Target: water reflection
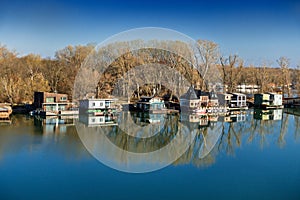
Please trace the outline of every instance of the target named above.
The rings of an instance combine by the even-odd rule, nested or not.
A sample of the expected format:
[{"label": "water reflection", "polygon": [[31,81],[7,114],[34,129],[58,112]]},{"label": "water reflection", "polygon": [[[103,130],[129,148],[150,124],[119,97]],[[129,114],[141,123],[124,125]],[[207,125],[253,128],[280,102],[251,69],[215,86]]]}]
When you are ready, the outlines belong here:
[{"label": "water reflection", "polygon": [[216,162],[217,156],[221,154],[234,155],[236,150],[245,145],[254,145],[261,149],[276,145],[280,148],[284,148],[289,145],[288,138],[298,142],[300,134],[300,111],[295,109],[273,110],[255,110],[233,113],[228,116],[214,116],[186,114],[179,115],[138,113],[134,112],[122,112],[115,116],[79,116],[79,119],[69,118],[32,118],[21,115],[12,116],[11,123],[0,125],[0,158],[11,152],[21,152],[25,149],[35,152],[45,148],[59,148],[62,155],[69,157],[75,156],[79,158],[87,156],[84,145],[92,155],[105,164],[114,168],[124,171],[139,172],[156,170],[169,165],[193,164],[198,167],[209,166]]},{"label": "water reflection", "polygon": [[[129,112],[120,112],[118,118],[118,126],[106,126],[90,127],[85,124],[80,122],[76,124],[79,137],[85,146],[92,155],[104,164],[110,167],[121,171],[139,173],[157,170],[169,165],[179,158],[189,147],[195,136],[196,132],[190,130],[179,122],[179,116],[173,115],[145,116],[150,118],[150,120],[143,120],[142,126],[139,114],[133,114]],[[156,123],[157,119],[161,119],[160,123]]]},{"label": "water reflection", "polygon": [[[151,167],[158,168],[171,162],[175,164],[181,164],[192,163],[198,166],[207,166],[213,164],[218,153],[225,152],[229,155],[233,155],[236,148],[238,148],[244,143],[246,144],[257,143],[261,149],[271,144],[275,143],[280,147],[286,146],[286,135],[292,128],[288,129],[289,120],[292,116],[294,123],[295,139],[299,138],[299,116],[284,114],[282,109],[276,110],[257,110],[259,109],[245,112],[235,112],[228,116],[215,116],[188,114],[175,115],[159,114],[153,114],[121,112],[118,117],[115,125],[108,127],[98,126],[93,129],[89,128],[87,124],[79,122],[77,128],[79,136],[91,154],[101,161],[110,166],[117,169],[122,169],[125,171],[134,171],[143,164]],[[174,139],[184,137],[183,148],[177,143],[166,153],[163,152]],[[150,168],[143,166],[141,170],[150,170]],[[150,154],[149,158],[143,160],[141,157],[146,157]],[[154,156],[154,152],[159,152]],[[133,170],[132,166],[137,166]]]},{"label": "water reflection", "polygon": [[13,115],[11,118],[11,124],[0,125],[0,163],[1,161],[1,157],[5,157],[7,155],[18,155],[27,152],[30,154],[41,153],[47,155],[54,152],[58,153],[58,156],[63,156],[67,159],[82,159],[83,157],[88,155],[85,149],[82,145],[78,137],[74,124],[76,119],[72,118],[64,118],[52,117],[48,118],[32,117],[24,115]]}]

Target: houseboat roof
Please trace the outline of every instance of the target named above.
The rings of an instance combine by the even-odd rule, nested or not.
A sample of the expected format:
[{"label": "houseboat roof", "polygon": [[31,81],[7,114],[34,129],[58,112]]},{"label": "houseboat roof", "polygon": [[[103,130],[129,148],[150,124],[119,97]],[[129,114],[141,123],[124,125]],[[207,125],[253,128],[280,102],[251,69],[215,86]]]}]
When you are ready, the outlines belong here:
[{"label": "houseboat roof", "polygon": [[267,94],[274,95],[281,95],[283,94],[279,94],[274,92],[267,92]]},{"label": "houseboat roof", "polygon": [[196,93],[195,89],[191,86],[186,93],[183,94],[180,98],[180,99],[184,99],[193,100],[199,99],[197,94]]},{"label": "houseboat roof", "polygon": [[150,99],[155,98],[159,98],[161,97],[153,96],[141,96],[140,99]]},{"label": "houseboat roof", "polygon": [[268,93],[255,93],[257,94],[253,94],[256,95],[271,95]]},{"label": "houseboat roof", "polygon": [[233,93],[230,94],[234,95],[241,96],[246,96],[246,95],[242,93],[238,93],[237,92]]}]

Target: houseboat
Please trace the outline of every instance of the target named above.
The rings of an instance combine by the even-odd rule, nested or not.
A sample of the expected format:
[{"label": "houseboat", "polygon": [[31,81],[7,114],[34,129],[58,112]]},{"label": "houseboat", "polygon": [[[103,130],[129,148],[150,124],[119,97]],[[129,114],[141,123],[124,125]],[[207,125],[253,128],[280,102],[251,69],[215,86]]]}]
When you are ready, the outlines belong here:
[{"label": "houseboat", "polygon": [[9,120],[10,115],[12,112],[12,108],[10,106],[3,104],[4,105],[0,105],[0,120]]},{"label": "houseboat", "polygon": [[166,113],[178,112],[178,111],[170,109],[168,109],[165,107],[164,100],[159,97],[156,96],[152,97],[144,96],[140,98],[140,99],[136,104],[136,110],[139,111],[153,113],[153,114]]},{"label": "houseboat", "polygon": [[199,115],[209,113],[214,115],[219,114],[223,114],[225,115],[228,111],[227,103],[225,99],[228,99],[229,95],[224,95],[220,97],[224,97],[220,105],[219,99],[219,95],[214,92],[207,92],[199,90],[197,90],[192,87],[190,87],[188,91],[183,95],[180,98],[180,105],[181,111],[189,112],[190,110],[192,113],[201,114]]},{"label": "houseboat", "polygon": [[254,97],[254,105],[256,108],[271,109],[283,108],[282,94],[270,93],[262,93],[260,94],[255,94]]},{"label": "houseboat", "polygon": [[101,116],[105,115],[114,114],[116,111],[116,99],[86,99],[82,100],[79,100],[79,113],[80,115],[85,114],[91,114],[95,116]]},{"label": "houseboat", "polygon": [[248,109],[248,108],[246,100],[246,95],[241,93],[231,93],[230,98],[229,104],[228,107],[229,105],[229,110],[244,110]]},{"label": "houseboat", "polygon": [[193,87],[191,86],[186,93],[181,96],[180,99],[180,108],[181,112],[191,112],[197,109],[201,106],[201,101],[198,97]]},{"label": "houseboat", "polygon": [[44,92],[35,92],[34,95],[34,102],[33,104],[36,110],[31,114],[35,114],[43,116],[50,116],[69,115],[78,115],[78,109],[76,109],[75,104],[71,102],[69,102],[67,94],[54,93]]}]

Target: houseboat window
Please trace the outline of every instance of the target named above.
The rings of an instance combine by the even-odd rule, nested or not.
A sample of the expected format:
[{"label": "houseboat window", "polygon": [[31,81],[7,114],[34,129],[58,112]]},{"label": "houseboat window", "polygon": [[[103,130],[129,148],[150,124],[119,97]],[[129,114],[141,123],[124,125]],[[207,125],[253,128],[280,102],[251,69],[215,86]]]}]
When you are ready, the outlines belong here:
[{"label": "houseboat window", "polygon": [[59,99],[62,101],[67,101],[67,97],[64,96]]},{"label": "houseboat window", "polygon": [[55,102],[55,97],[47,97],[46,99],[46,103],[51,103]]},{"label": "houseboat window", "polygon": [[58,110],[66,110],[66,106],[64,105],[58,105]]},{"label": "houseboat window", "polygon": [[95,106],[95,102],[94,103],[93,101],[92,106]]},{"label": "houseboat window", "polygon": [[95,122],[95,119],[93,117],[92,122]]},{"label": "houseboat window", "polygon": [[48,105],[44,107],[46,111],[55,111],[56,110],[56,106],[54,105]]},{"label": "houseboat window", "polygon": [[100,107],[103,107],[103,102],[100,102]]}]

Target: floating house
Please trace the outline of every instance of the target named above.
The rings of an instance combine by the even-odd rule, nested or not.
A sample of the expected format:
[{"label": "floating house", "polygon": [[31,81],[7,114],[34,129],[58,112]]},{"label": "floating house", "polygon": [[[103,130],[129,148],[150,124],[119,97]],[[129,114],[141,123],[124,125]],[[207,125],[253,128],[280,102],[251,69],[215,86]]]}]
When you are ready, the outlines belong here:
[{"label": "floating house", "polygon": [[159,97],[152,97],[144,96],[138,101],[136,106],[139,111],[155,113],[157,113],[161,112],[165,110],[164,100],[163,100]]},{"label": "floating house", "polygon": [[219,93],[221,94],[217,94],[219,102],[220,107],[221,106],[225,106],[226,107],[230,105],[231,99],[233,95],[228,93]]},{"label": "floating house", "polygon": [[0,118],[1,120],[5,120],[9,119],[9,117],[12,112],[12,108],[10,106],[6,105],[1,106],[0,104]]},{"label": "floating house", "polygon": [[86,99],[82,100],[79,100],[79,114],[88,114],[101,115],[110,114],[116,111],[114,103],[117,100],[115,99]]},{"label": "floating house", "polygon": [[209,101],[208,106],[212,107],[216,107],[219,106],[219,99],[216,93],[212,91],[213,92],[209,92]]},{"label": "floating house", "polygon": [[254,103],[255,107],[264,108],[275,108],[282,107],[282,96],[281,94],[271,93],[262,93],[260,94],[255,94],[254,97]]},{"label": "floating house", "polygon": [[210,96],[211,96],[210,92],[200,91],[202,90],[196,90],[195,88],[195,91],[196,95],[199,100],[199,106],[202,107],[207,107],[209,104],[210,100]]},{"label": "floating house", "polygon": [[231,99],[229,104],[229,108],[245,109],[248,108],[246,102],[246,95],[241,93],[231,93]]},{"label": "floating house", "polygon": [[40,110],[37,114],[45,116],[67,115],[71,115],[78,114],[78,110],[74,109],[74,104],[70,102],[69,102],[67,94],[52,93],[46,92],[34,92],[34,102],[33,104],[36,110]]},{"label": "floating house", "polygon": [[[202,99],[204,103],[205,102],[206,102],[206,97],[204,96],[202,96],[203,99],[198,98],[199,95],[200,97],[200,91],[197,91],[198,95],[197,96],[196,92],[192,86],[191,86],[186,93],[181,96],[180,99],[180,107],[181,111],[192,111],[196,109],[200,106]],[[209,101],[207,100],[207,103]],[[208,96],[207,97],[208,100]]]}]

